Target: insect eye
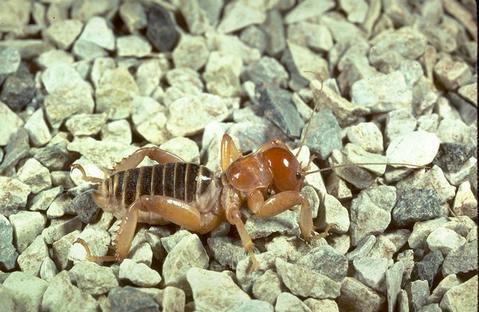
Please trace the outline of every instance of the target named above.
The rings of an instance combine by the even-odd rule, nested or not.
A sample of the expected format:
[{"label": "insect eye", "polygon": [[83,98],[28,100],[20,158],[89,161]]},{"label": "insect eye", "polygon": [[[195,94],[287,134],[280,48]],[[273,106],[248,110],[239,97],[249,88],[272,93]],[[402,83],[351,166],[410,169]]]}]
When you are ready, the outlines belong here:
[{"label": "insect eye", "polygon": [[302,176],[300,172],[296,172],[296,178],[299,180]]}]

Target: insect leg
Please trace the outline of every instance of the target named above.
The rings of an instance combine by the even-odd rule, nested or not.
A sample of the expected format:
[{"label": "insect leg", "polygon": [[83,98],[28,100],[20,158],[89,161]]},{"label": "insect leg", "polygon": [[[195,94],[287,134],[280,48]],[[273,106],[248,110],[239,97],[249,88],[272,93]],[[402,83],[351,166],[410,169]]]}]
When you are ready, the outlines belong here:
[{"label": "insect leg", "polygon": [[300,220],[299,223],[302,235],[305,240],[311,240],[313,237],[313,225],[311,208],[308,201],[297,191],[285,191],[276,194],[265,201],[263,195],[260,190],[255,190],[248,195],[247,201],[249,209],[257,216],[261,218],[264,218],[276,215],[291,208],[296,205],[301,204]]},{"label": "insect leg", "polygon": [[241,153],[240,152],[229,135],[225,133],[223,136],[221,143],[221,165],[222,171],[226,171],[226,170],[231,163],[240,157],[241,157]]},{"label": "insect leg", "polygon": [[137,150],[132,154],[123,159],[114,165],[112,170],[112,174],[129,169],[134,168],[140,164],[143,159],[147,156],[151,159],[161,164],[166,163],[184,162],[181,158],[173,154],[155,147],[145,147]]}]

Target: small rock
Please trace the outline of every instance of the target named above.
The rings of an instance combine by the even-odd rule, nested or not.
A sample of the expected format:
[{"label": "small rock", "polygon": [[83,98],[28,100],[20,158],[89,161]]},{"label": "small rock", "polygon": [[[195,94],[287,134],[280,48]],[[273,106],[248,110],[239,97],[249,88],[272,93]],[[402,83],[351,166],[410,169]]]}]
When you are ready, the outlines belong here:
[{"label": "small rock", "polygon": [[[111,240],[109,233],[104,229],[100,227],[88,225],[79,235],[75,236],[84,240],[88,245],[90,250],[93,255],[102,256],[107,255]],[[64,247],[70,246],[68,257],[69,260],[73,260],[75,262],[79,260],[85,260],[85,248],[81,244],[77,243],[71,245],[71,241],[64,242]]]},{"label": "small rock", "polygon": [[426,240],[430,233],[436,229],[447,223],[447,219],[442,217],[442,218],[435,219],[422,222],[418,222],[414,224],[413,230],[411,234],[408,239],[408,243],[411,248],[415,249],[419,248],[423,249],[427,247]]},{"label": "small rock", "polygon": [[249,46],[256,49],[261,53],[265,51],[268,39],[266,32],[259,27],[254,25],[251,25],[241,31],[240,39]]},{"label": "small rock", "polygon": [[478,307],[477,291],[478,283],[478,278],[477,274],[462,284],[451,288],[445,293],[443,298],[440,304],[441,308],[446,310],[453,311],[476,311]]},{"label": "small rock", "polygon": [[277,233],[289,235],[294,236],[300,236],[300,231],[298,221],[299,212],[297,208],[296,210],[289,210],[281,213],[272,217],[267,218],[263,218],[257,217],[253,215],[246,220],[245,225],[245,229],[249,234],[252,239],[267,237],[273,233]]},{"label": "small rock", "polygon": [[118,121],[113,121],[106,124],[102,127],[101,132],[101,137],[102,141],[113,141],[122,142],[127,144],[131,144],[132,138],[131,140],[132,135],[129,123],[125,120],[116,120]]},{"label": "small rock", "polygon": [[97,309],[97,303],[93,297],[83,292],[71,283],[69,275],[67,271],[62,271],[50,280],[48,287],[44,293],[41,305],[43,310],[48,310],[53,312],[66,310],[73,311],[96,311]]},{"label": "small rock", "polygon": [[473,218],[477,215],[477,200],[472,190],[471,189],[471,185],[469,181],[467,181],[460,184],[458,188],[456,196],[454,200],[453,209],[454,213],[459,216],[464,215]]},{"label": "small rock", "polygon": [[371,250],[375,244],[377,240],[375,236],[373,235],[368,235],[360,241],[358,243],[355,249],[349,252],[346,256],[347,256],[348,260],[352,261],[356,258],[361,258],[367,256],[367,255]]},{"label": "small rock", "polygon": [[300,258],[297,263],[307,268],[309,268],[336,281],[341,282],[347,274],[348,266],[348,261],[346,257],[340,253],[335,249],[328,245],[323,245],[325,246],[316,247],[310,250],[307,254]]},{"label": "small rock", "polygon": [[293,294],[305,297],[311,297],[319,299],[331,298],[335,298],[339,296],[341,284],[322,274],[315,272],[300,265],[289,263],[280,258],[277,258],[275,263],[278,274],[285,285]]},{"label": "small rock", "polygon": [[388,311],[395,311],[396,304],[398,295],[401,289],[401,285],[403,277],[404,267],[403,262],[399,261],[394,264],[394,265],[387,269],[385,279],[387,297],[388,307]]},{"label": "small rock", "polygon": [[308,133],[304,133],[307,130],[303,130],[303,136],[307,135],[303,143],[311,149],[311,151],[319,153],[321,159],[326,159],[334,149],[341,149],[342,145],[341,134],[341,129],[332,111],[328,109],[323,109],[316,113],[312,118],[308,127]]},{"label": "small rock", "polygon": [[372,258],[382,258],[393,259],[393,257],[398,250],[396,249],[396,245],[384,235],[379,235],[375,243],[371,249],[366,256]]},{"label": "small rock", "polygon": [[388,226],[391,221],[391,212],[396,202],[396,191],[394,187],[388,186],[380,186],[362,191],[357,198],[353,199],[351,206],[351,242],[353,246],[356,246],[362,239],[370,234],[383,232]]},{"label": "small rock", "polygon": [[362,258],[358,258],[354,259],[353,264],[356,272],[356,276],[358,280],[362,282],[366,285],[375,289],[379,291],[384,292],[385,288],[385,277],[388,265],[388,260],[383,258],[373,258],[366,257]]},{"label": "small rock", "polygon": [[15,248],[12,243],[13,241],[13,233],[12,226],[7,218],[0,213],[0,242],[2,247],[0,250],[0,269],[5,270],[11,270],[15,267],[18,254]]},{"label": "small rock", "polygon": [[207,88],[210,93],[225,97],[230,97],[239,95],[241,91],[239,78],[243,65],[240,57],[233,55],[228,55],[222,52],[215,51],[210,54],[203,77],[206,83]]},{"label": "small rock", "polygon": [[43,295],[48,286],[47,282],[37,277],[33,276],[29,273],[21,272],[12,272],[3,283],[3,285],[11,294],[15,303],[16,310],[27,311],[39,311],[41,306]]},{"label": "small rock", "polygon": [[269,303],[263,301],[257,300],[248,300],[250,301],[245,301],[234,307],[231,311],[236,312],[260,311],[273,312],[274,310],[273,305]]},{"label": "small rock", "polygon": [[443,278],[435,288],[432,292],[428,299],[429,304],[430,303],[439,303],[443,297],[444,294],[450,289],[461,284],[461,281],[457,278],[456,274],[450,274]]},{"label": "small rock", "polygon": [[340,2],[340,6],[347,14],[348,21],[352,22],[353,23],[362,23],[365,19],[368,12],[368,4],[364,1],[359,1],[343,0],[341,1]]},{"label": "small rock", "polygon": [[68,261],[68,256],[71,247],[76,239],[79,235],[81,231],[75,230],[56,241],[52,244],[53,258],[57,267],[61,270],[63,270],[67,267]]},{"label": "small rock", "polygon": [[169,152],[174,154],[178,156],[186,162],[195,163],[199,163],[200,155],[198,146],[193,140],[183,137],[176,137],[160,145],[161,149]]},{"label": "small rock", "polygon": [[25,163],[18,171],[18,179],[30,186],[32,193],[36,194],[43,190],[48,188],[52,186],[50,174],[47,168],[46,168],[39,162],[34,158],[29,158]]},{"label": "small rock", "polygon": [[20,127],[24,124],[22,120],[12,111],[11,111],[7,105],[0,101],[0,114],[2,117],[2,127],[0,131],[0,146],[6,146],[9,141],[9,139],[17,130]]},{"label": "small rock", "polygon": [[263,84],[268,86],[275,85],[280,87],[283,86],[283,87],[287,85],[289,76],[287,72],[283,66],[276,59],[269,57],[265,56],[256,62],[250,64],[245,70],[243,75],[243,79],[252,81],[256,85]]},{"label": "small rock", "polygon": [[106,70],[100,79],[95,95],[97,104],[96,111],[99,112],[107,112],[109,117],[113,119],[120,119],[128,117],[132,111],[133,107],[133,97],[139,93],[138,87],[133,77],[126,68],[118,68],[111,70]]},{"label": "small rock", "polygon": [[52,137],[49,129],[45,121],[43,111],[42,109],[38,109],[28,120],[25,124],[24,128],[27,130],[31,141],[34,146],[42,146],[46,144],[50,141]]},{"label": "small rock", "polygon": [[47,145],[41,148],[32,148],[31,151],[32,156],[50,170],[63,170],[69,165],[71,161],[69,152],[67,149],[67,145],[69,142],[67,138],[67,133],[63,132],[59,132],[58,134],[53,137]]},{"label": "small rock", "polygon": [[202,34],[210,29],[211,27],[216,25],[218,17],[215,11],[223,6],[223,2],[219,1],[210,1],[204,2],[196,0],[192,1],[179,1],[179,8],[181,13],[185,19],[188,26],[189,32],[193,34],[198,35]]},{"label": "small rock", "polygon": [[434,74],[446,89],[450,90],[454,90],[463,85],[467,82],[472,78],[472,73],[467,63],[460,61],[454,61],[449,57],[444,57],[435,64],[434,69]]},{"label": "small rock", "polygon": [[330,225],[334,227],[333,230],[339,233],[345,233],[349,231],[350,225],[349,214],[347,209],[342,205],[340,201],[333,196],[325,193],[322,202],[323,208],[320,212],[320,217],[324,214],[324,219],[321,217],[320,218],[320,220],[325,220],[319,224],[322,229],[325,226]]},{"label": "small rock", "polygon": [[9,219],[13,227],[17,250],[22,253],[34,240],[42,231],[46,224],[46,219],[44,215],[39,212],[22,211],[11,215]]},{"label": "small rock", "polygon": [[375,153],[381,153],[383,150],[383,137],[378,127],[375,123],[371,122],[364,122],[347,128],[347,137],[350,142],[358,145],[368,152]]},{"label": "small rock", "polygon": [[71,117],[67,120],[66,125],[67,129],[74,135],[77,136],[87,135],[88,136],[96,135],[100,131],[101,127],[105,124],[107,117],[105,113],[101,114],[78,114]]},{"label": "small rock", "polygon": [[163,235],[160,239],[161,243],[163,247],[167,253],[170,253],[177,244],[184,238],[194,234],[192,234],[186,230],[182,229],[170,235]]},{"label": "small rock", "polygon": [[214,237],[208,238],[207,242],[210,249],[214,257],[221,265],[226,266],[234,270],[238,262],[242,259],[246,257],[243,246],[238,243],[234,244],[234,242],[231,238],[227,237],[223,237]]},{"label": "small rock", "polygon": [[412,274],[412,279],[427,280],[431,288],[434,283],[435,278],[444,259],[443,254],[438,250],[427,253],[420,262],[416,262]]},{"label": "small rock", "polygon": [[[0,96],[0,111],[4,110],[2,109],[1,100],[8,105],[12,110],[17,111],[23,110],[34,98],[36,91],[34,80],[27,67],[21,64],[16,73],[8,75],[3,83],[3,87]],[[7,115],[7,122],[12,123],[12,116]],[[2,80],[2,76],[0,73],[0,83]],[[15,127],[15,124],[11,125]]]},{"label": "small rock", "polygon": [[282,14],[278,10],[272,9],[267,12],[266,20],[261,26],[267,35],[267,42],[266,51],[269,55],[273,56],[277,55],[282,51],[283,51],[286,45],[285,34],[283,19]]},{"label": "small rock", "polygon": [[342,152],[348,163],[353,165],[357,164],[357,166],[368,170],[372,173],[379,175],[383,175],[386,170],[387,158],[384,156],[367,152],[359,146],[351,143],[347,143]]},{"label": "small rock", "polygon": [[477,107],[477,96],[478,94],[477,89],[477,85],[476,83],[472,83],[460,87],[458,91],[459,94],[468,101],[476,105]]},{"label": "small rock", "polygon": [[7,75],[15,73],[19,67],[21,62],[21,57],[19,52],[17,49],[8,47],[2,47],[0,50],[0,86],[3,81],[3,77],[7,76]]},{"label": "small rock", "polygon": [[385,130],[386,136],[389,142],[393,141],[395,138],[403,136],[408,134],[412,132],[416,129],[417,122],[413,115],[409,111],[405,109],[401,109],[392,111],[387,114],[386,126]]},{"label": "small rock", "polygon": [[282,292],[281,281],[277,273],[272,270],[267,270],[259,277],[255,280],[253,285],[252,292],[255,297],[259,299],[271,303],[269,304],[274,304],[277,298]]},{"label": "small rock", "polygon": [[331,34],[326,26],[308,22],[301,22],[290,25],[287,32],[288,41],[302,46],[306,46],[314,50],[318,50],[327,51],[331,50],[333,46],[333,40]]},{"label": "small rock", "polygon": [[247,2],[238,1],[236,2],[229,3],[225,6],[223,18],[218,26],[218,30],[222,33],[228,33],[236,31],[250,25],[263,23],[266,19],[265,9],[264,5]]},{"label": "small rock", "polygon": [[216,50],[222,52],[226,54],[233,55],[240,57],[245,65],[249,64],[256,61],[260,59],[260,54],[258,50],[249,47],[240,40],[237,36],[220,34],[211,33],[207,33],[206,36],[208,48],[212,51]]},{"label": "small rock", "polygon": [[168,11],[160,5],[155,5],[150,7],[148,11],[147,22],[147,30],[146,35],[149,40],[156,49],[161,52],[168,52],[172,51],[177,43],[180,36],[175,24],[174,20]]},{"label": "small rock", "polygon": [[278,297],[276,301],[275,307],[275,311],[280,312],[294,311],[301,312],[311,312],[311,309],[297,297],[289,293],[285,292],[282,292]]},{"label": "small rock", "polygon": [[30,186],[26,184],[19,180],[8,177],[0,176],[0,213],[7,217],[12,214],[16,213],[16,211],[25,207],[27,203],[28,196],[31,192]]},{"label": "small rock", "polygon": [[71,280],[83,291],[91,295],[99,295],[104,294],[116,287],[118,287],[118,282],[113,272],[111,267],[104,267],[92,262],[77,262],[69,272]]},{"label": "small rock", "polygon": [[48,257],[43,260],[43,261],[41,265],[39,274],[42,279],[47,281],[49,282],[58,272],[54,262]]},{"label": "small rock", "polygon": [[142,263],[137,263],[129,259],[124,259],[120,265],[119,274],[119,279],[126,279],[130,281],[134,284],[141,287],[153,287],[161,282],[161,277],[157,271],[151,269],[146,265]]},{"label": "small rock", "polygon": [[471,146],[464,144],[450,143],[446,142],[441,144],[437,155],[433,162],[436,165],[440,167],[447,172],[455,172],[459,171],[464,164],[474,155],[474,150]]},{"label": "small rock", "polygon": [[398,309],[400,312],[404,312],[409,311],[409,301],[408,296],[406,290],[403,289],[399,292],[397,300],[398,305]]},{"label": "small rock", "polygon": [[[447,116],[440,121],[439,126],[436,133],[442,143],[450,143],[471,145],[471,143],[475,145],[475,139],[477,135],[474,135],[473,128],[465,124],[461,119]],[[447,103],[448,107],[451,104]],[[458,162],[462,158],[459,158]]]},{"label": "small rock", "polygon": [[45,30],[44,35],[45,38],[51,41],[58,47],[63,50],[68,50],[68,49],[79,35],[83,27],[83,22],[73,19],[67,20],[59,20],[54,22]]},{"label": "small rock", "polygon": [[418,122],[418,130],[422,130],[428,132],[436,132],[439,124],[439,115],[434,113],[433,114],[420,116],[417,120]]},{"label": "small rock", "polygon": [[[165,284],[176,286],[185,290],[186,284],[187,273],[189,269],[194,267],[203,269],[208,267],[209,261],[208,255],[197,235],[193,234],[185,237],[169,252],[163,263],[163,275]],[[194,287],[193,287],[189,278],[188,279],[194,291]]]},{"label": "small rock", "polygon": [[141,3],[135,2],[125,2],[120,6],[119,13],[121,18],[127,27],[130,33],[134,33],[137,30],[144,28],[147,24],[147,20],[146,16],[145,11]]},{"label": "small rock", "polygon": [[115,40],[114,35],[112,31],[108,26],[106,20],[102,17],[92,17],[86,24],[79,38],[81,40],[93,43],[101,47],[111,51],[115,49]]},{"label": "small rock", "polygon": [[123,57],[135,57],[139,58],[147,56],[151,53],[151,46],[148,41],[139,36],[133,35],[129,35],[131,36],[126,36],[120,37],[116,39],[117,51],[118,56]]},{"label": "small rock", "polygon": [[69,233],[76,230],[80,229],[82,225],[80,220],[77,216],[69,219],[60,219],[52,220],[49,226],[42,231],[42,236],[44,237],[46,244],[51,244],[64,236]]},{"label": "small rock", "polygon": [[175,287],[169,286],[167,286],[164,290],[163,296],[161,304],[163,308],[163,310],[168,311],[184,311],[185,309],[185,294],[183,290]]},{"label": "small rock", "polygon": [[477,261],[477,240],[473,240],[468,242],[460,247],[450,252],[445,258],[443,263],[442,272],[444,276],[451,274],[463,273],[467,273],[471,271],[477,270],[478,266]]},{"label": "small rock", "polygon": [[341,312],[345,309],[352,311],[380,311],[385,308],[385,299],[370,288],[364,285],[360,282],[350,277],[346,277],[342,284],[340,297],[338,299],[338,305]]},{"label": "small rock", "polygon": [[406,287],[406,289],[411,307],[412,307],[413,311],[418,311],[422,306],[426,305],[427,299],[429,295],[429,289],[428,282],[424,280],[419,280],[409,283]]},{"label": "small rock", "polygon": [[121,312],[136,311],[159,311],[159,305],[152,296],[138,289],[134,288],[130,286],[124,287],[117,287],[113,289],[108,293],[108,297],[112,312],[113,311]]},{"label": "small rock", "polygon": [[186,67],[191,68],[194,70],[198,70],[203,67],[206,63],[208,59],[209,53],[204,37],[198,36],[182,35],[182,36],[178,44],[175,48],[172,54],[173,61],[176,67]]},{"label": "small rock", "polygon": [[285,18],[285,23],[290,24],[311,18],[320,16],[327,11],[334,7],[335,5],[333,1],[326,1],[318,3],[317,1],[313,0],[307,0],[298,5],[287,14]]},{"label": "small rock", "polygon": [[3,309],[6,311],[15,311],[15,304],[12,292],[4,287],[0,287],[0,299],[3,305]]},{"label": "small rock", "polygon": [[392,212],[392,217],[398,226],[407,226],[419,221],[424,221],[440,217],[444,214],[443,213],[440,203],[440,199],[435,191],[430,189],[417,189],[413,188],[405,192],[400,192],[395,206]]},{"label": "small rock", "polygon": [[244,292],[235,284],[230,275],[224,272],[222,273],[210,271],[195,267],[189,269],[186,277],[193,292],[193,296],[195,303],[195,309],[207,311],[224,311],[229,310],[246,300],[250,299],[248,295]]},{"label": "small rock", "polygon": [[204,129],[204,128],[209,122],[216,121],[223,121],[229,114],[231,109],[239,104],[238,103],[237,99],[225,99],[211,94],[203,93],[196,95],[188,95],[177,100],[169,107],[170,114],[167,125],[168,131],[174,136],[183,136],[195,134]]},{"label": "small rock", "polygon": [[440,227],[429,234],[426,241],[429,248],[432,251],[438,250],[445,256],[450,252],[457,249],[461,246],[466,243],[466,239],[458,234],[454,231],[446,228]]},{"label": "small rock", "polygon": [[311,310],[313,312],[322,312],[320,311],[329,312],[339,312],[339,309],[337,303],[333,300],[329,299],[325,299],[319,300],[311,298],[307,298],[304,302]]},{"label": "small rock", "polygon": [[386,75],[378,75],[357,81],[352,85],[351,90],[352,103],[360,105],[369,108],[375,112],[385,112],[402,108],[409,109],[413,99],[411,87],[408,86],[403,75],[399,70]]},{"label": "small rock", "polygon": [[[282,60],[283,62],[289,63],[288,68],[291,73],[292,79],[298,86],[306,85],[308,81],[311,81],[320,77],[320,79],[326,79],[328,76],[328,68],[327,61],[317,54],[308,49],[308,48],[297,45],[291,42],[288,42],[288,54],[284,54]],[[290,58],[288,62],[287,58]]]},{"label": "small rock", "polygon": [[22,271],[30,274],[36,276],[39,274],[40,268],[43,261],[48,255],[48,248],[42,236],[37,236],[33,241],[19,256],[17,260],[19,266]]},{"label": "small rock", "polygon": [[87,61],[93,61],[94,59],[103,58],[108,56],[108,54],[104,49],[92,42],[83,40],[78,40],[74,43],[72,51],[74,55],[78,57],[79,59]]}]

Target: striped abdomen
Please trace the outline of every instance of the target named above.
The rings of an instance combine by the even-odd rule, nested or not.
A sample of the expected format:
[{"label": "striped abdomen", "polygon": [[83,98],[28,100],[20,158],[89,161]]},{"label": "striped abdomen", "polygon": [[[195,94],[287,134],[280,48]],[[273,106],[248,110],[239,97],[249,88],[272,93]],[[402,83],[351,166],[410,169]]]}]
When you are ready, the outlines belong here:
[{"label": "striped abdomen", "polygon": [[213,178],[213,174],[210,170],[203,166],[189,163],[169,163],[150,166],[140,167],[126,170],[114,174],[104,181],[107,185],[109,201],[123,206],[128,207],[142,195],[159,195],[171,197],[182,200],[186,202],[191,202],[197,200],[198,196],[204,193]]}]

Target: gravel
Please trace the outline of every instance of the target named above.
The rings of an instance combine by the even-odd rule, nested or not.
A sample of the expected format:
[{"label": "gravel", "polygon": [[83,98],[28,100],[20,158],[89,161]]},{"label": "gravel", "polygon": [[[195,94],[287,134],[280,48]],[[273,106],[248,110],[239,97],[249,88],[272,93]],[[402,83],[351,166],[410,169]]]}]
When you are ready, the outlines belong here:
[{"label": "gravel", "polygon": [[[473,1],[421,1],[417,3],[372,0],[234,1],[44,1],[0,1],[0,300],[8,310],[135,311],[384,311],[476,311],[477,267],[477,26],[473,15],[478,9]],[[89,176],[106,178],[114,164],[143,146],[156,146],[177,155],[186,162],[207,165],[219,178],[221,137],[228,132],[243,153],[256,152],[261,145],[276,138],[291,148],[303,167],[315,156],[306,173],[336,165],[341,167],[306,175],[301,193],[311,204],[314,231],[320,233],[330,226],[329,236],[305,242],[301,236],[299,206],[267,218],[256,217],[243,204],[241,215],[252,241],[259,268],[249,273],[250,261],[235,227],[224,222],[210,234],[191,233],[172,224],[138,224],[127,259],[114,263],[85,261],[86,251],[75,239],[82,238],[95,256],[113,255],[120,222],[111,212],[103,211],[91,195],[96,188],[83,180],[79,170],[69,171],[72,164],[81,164]],[[265,200],[279,190],[267,187]],[[140,165],[153,165],[148,158]]]}]

